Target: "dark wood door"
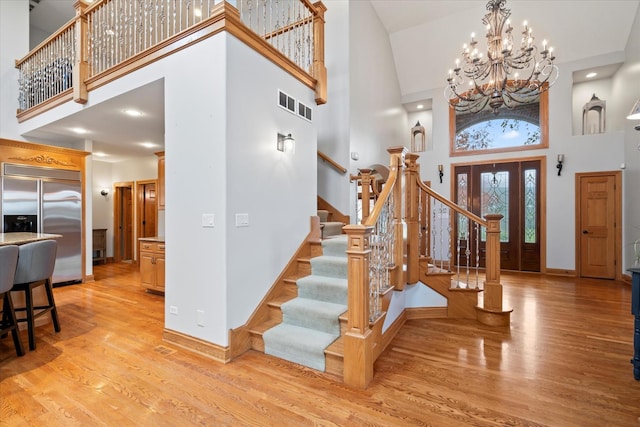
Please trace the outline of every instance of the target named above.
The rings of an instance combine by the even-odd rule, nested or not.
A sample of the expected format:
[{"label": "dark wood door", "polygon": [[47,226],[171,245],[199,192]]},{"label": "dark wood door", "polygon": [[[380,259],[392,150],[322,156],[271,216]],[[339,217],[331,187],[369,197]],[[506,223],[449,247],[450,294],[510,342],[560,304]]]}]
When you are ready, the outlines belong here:
[{"label": "dark wood door", "polygon": [[142,209],[142,236],[139,237],[151,237],[157,235],[156,216],[157,209],[156,204],[156,183],[148,183],[143,186]]},{"label": "dark wood door", "polygon": [[[540,161],[534,161],[484,164],[461,166],[455,167],[456,185],[454,197],[457,203],[477,215],[482,217],[490,213],[502,214],[500,243],[501,269],[527,271],[540,271]],[[469,224],[458,216],[454,224],[455,234],[461,239],[459,252],[455,257],[457,264],[475,266],[478,260],[481,267],[485,267],[486,249],[486,233],[467,228]],[[471,255],[467,257],[458,255],[466,253],[467,249]]]}]

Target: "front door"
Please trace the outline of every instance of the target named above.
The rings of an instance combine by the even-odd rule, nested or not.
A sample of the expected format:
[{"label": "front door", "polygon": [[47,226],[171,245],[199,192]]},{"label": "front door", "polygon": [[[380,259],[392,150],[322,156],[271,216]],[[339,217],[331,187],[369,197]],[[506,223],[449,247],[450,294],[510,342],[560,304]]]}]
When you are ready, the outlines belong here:
[{"label": "front door", "polygon": [[[490,213],[498,213],[504,216],[500,225],[501,233],[500,238],[501,268],[506,270],[529,271],[540,271],[540,175],[540,160],[468,165],[455,167],[456,187],[454,196],[457,203],[480,217]],[[461,215],[454,224],[456,230],[455,235],[461,238],[460,253],[456,255],[456,264],[475,266],[478,260],[481,267],[485,267],[486,249],[486,235],[484,231],[469,229],[470,225]],[[467,257],[458,255],[465,253],[473,254]]]},{"label": "front door", "polygon": [[616,191],[616,177],[614,173],[606,173],[602,174],[577,174],[579,197],[578,206],[579,260],[580,276],[607,279],[614,279],[616,275],[616,224],[617,216],[615,199]]}]

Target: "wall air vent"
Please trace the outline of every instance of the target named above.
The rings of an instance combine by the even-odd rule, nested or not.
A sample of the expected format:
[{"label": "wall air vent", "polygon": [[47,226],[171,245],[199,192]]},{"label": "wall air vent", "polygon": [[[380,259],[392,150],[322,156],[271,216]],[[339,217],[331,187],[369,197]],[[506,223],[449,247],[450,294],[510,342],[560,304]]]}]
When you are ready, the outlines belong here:
[{"label": "wall air vent", "polygon": [[312,109],[309,107],[300,102],[298,104],[298,115],[304,118],[309,121],[313,120],[312,119]]},{"label": "wall air vent", "polygon": [[287,109],[291,112],[295,113],[295,106],[296,100],[285,93],[281,91],[278,92],[279,96],[279,105],[283,108]]}]

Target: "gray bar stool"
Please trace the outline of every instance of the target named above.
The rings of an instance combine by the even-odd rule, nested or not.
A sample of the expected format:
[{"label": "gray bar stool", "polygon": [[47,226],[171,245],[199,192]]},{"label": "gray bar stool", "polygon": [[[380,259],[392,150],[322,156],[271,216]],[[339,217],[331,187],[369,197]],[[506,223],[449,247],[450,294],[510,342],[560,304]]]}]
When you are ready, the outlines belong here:
[{"label": "gray bar stool", "polygon": [[18,246],[12,245],[0,246],[0,296],[3,300],[2,311],[2,315],[0,318],[0,336],[4,336],[11,332],[17,355],[22,356],[25,354],[23,345],[21,340],[17,322],[10,292],[13,286],[17,263],[19,250]]},{"label": "gray bar stool", "polygon": [[[16,312],[26,311],[26,318],[18,319],[18,322],[28,322],[29,350],[35,350],[35,319],[50,312],[55,332],[60,332],[60,327],[52,287],[51,279],[55,265],[57,246],[56,240],[44,240],[19,246],[19,254],[17,267],[12,292],[24,292],[25,300],[25,307],[15,309]],[[39,286],[44,286],[47,297],[47,305],[34,307],[33,290]]]}]

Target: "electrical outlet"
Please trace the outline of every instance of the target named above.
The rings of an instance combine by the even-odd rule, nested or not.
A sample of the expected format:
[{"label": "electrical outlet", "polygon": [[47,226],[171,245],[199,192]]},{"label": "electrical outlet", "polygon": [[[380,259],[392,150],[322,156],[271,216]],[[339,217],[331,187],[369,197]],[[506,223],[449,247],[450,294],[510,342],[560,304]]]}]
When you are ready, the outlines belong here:
[{"label": "electrical outlet", "polygon": [[214,214],[204,214],[203,212],[202,217],[202,227],[207,228],[213,228],[214,226]]},{"label": "electrical outlet", "polygon": [[178,315],[178,307],[176,306],[170,306],[169,309],[169,313],[174,315]]},{"label": "electrical outlet", "polygon": [[204,326],[205,321],[204,320],[204,314],[205,314],[203,310],[197,310],[196,317],[197,325],[200,326]]},{"label": "electrical outlet", "polygon": [[248,213],[237,213],[235,216],[235,221],[236,227],[248,227],[249,225],[249,217]]}]

